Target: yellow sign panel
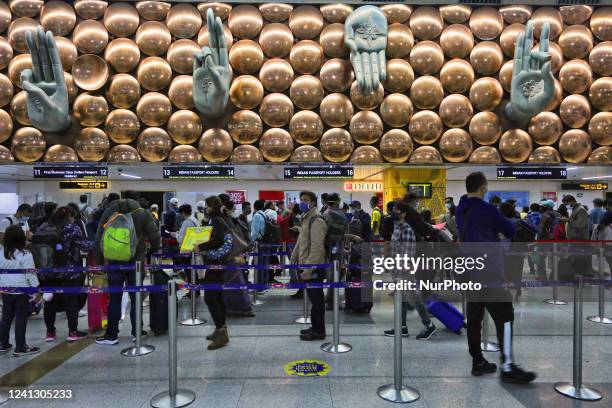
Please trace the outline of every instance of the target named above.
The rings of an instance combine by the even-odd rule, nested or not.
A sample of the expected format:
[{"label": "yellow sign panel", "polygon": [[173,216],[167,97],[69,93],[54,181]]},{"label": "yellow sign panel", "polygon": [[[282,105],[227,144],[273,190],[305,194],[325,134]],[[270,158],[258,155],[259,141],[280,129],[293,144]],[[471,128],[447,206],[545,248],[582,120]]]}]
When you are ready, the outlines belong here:
[{"label": "yellow sign panel", "polygon": [[82,180],[84,181],[64,181],[60,182],[60,189],[68,189],[89,190],[104,190],[108,188],[108,182],[102,181]]},{"label": "yellow sign panel", "polygon": [[191,227],[187,228],[186,234],[181,246],[180,251],[183,252],[191,252],[195,246],[209,241],[211,236],[213,226],[207,226],[205,227]]},{"label": "yellow sign panel", "polygon": [[348,181],[344,183],[344,190],[348,192],[377,192],[383,190],[383,183],[375,181]]}]

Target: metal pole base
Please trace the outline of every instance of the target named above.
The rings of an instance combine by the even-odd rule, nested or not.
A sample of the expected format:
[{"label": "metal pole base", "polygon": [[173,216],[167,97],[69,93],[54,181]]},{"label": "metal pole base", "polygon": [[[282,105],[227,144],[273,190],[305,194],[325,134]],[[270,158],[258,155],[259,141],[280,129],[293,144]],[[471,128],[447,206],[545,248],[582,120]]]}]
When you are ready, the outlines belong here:
[{"label": "metal pole base", "polygon": [[311,320],[310,317],[306,317],[302,316],[294,320],[295,323],[302,324],[311,324]]},{"label": "metal pole base", "polygon": [[583,385],[579,388],[576,388],[573,384],[565,382],[561,382],[554,385],[555,390],[561,394],[570,398],[575,399],[587,401],[597,401],[603,398],[601,393],[595,389]]},{"label": "metal pole base", "polygon": [[181,325],[188,326],[194,326],[201,325],[206,323],[206,320],[201,319],[197,318],[189,318],[180,322]]},{"label": "metal pole base", "polygon": [[194,392],[190,390],[182,389],[178,389],[175,396],[170,396],[169,391],[166,391],[156,395],[150,400],[151,407],[158,408],[175,408],[182,407],[186,406],[190,404],[195,400],[196,396]]},{"label": "metal pole base", "polygon": [[265,302],[260,300],[256,300],[251,302],[252,306],[260,306],[265,304]]},{"label": "metal pole base", "polygon": [[353,347],[349,344],[345,343],[340,343],[336,345],[330,342],[321,345],[321,350],[325,352],[337,354],[346,353],[351,351]]},{"label": "metal pole base", "polygon": [[379,397],[387,401],[398,403],[410,403],[415,401],[419,399],[420,395],[418,391],[414,388],[403,385],[398,391],[393,384],[379,386],[377,393]]},{"label": "metal pole base", "polygon": [[548,299],[547,299],[543,301],[545,303],[553,305],[567,305],[567,302],[562,300]]},{"label": "metal pole base", "polygon": [[497,343],[491,342],[481,342],[481,350],[487,352],[496,352],[500,351],[499,345]]},{"label": "metal pole base", "polygon": [[586,319],[592,322],[604,324],[612,324],[612,319],[605,317],[595,316],[586,317],[588,318]]},{"label": "metal pole base", "polygon": [[122,356],[130,356],[130,357],[146,355],[151,353],[155,351],[155,347],[150,345],[143,345],[138,348],[137,346],[127,348],[121,351]]}]

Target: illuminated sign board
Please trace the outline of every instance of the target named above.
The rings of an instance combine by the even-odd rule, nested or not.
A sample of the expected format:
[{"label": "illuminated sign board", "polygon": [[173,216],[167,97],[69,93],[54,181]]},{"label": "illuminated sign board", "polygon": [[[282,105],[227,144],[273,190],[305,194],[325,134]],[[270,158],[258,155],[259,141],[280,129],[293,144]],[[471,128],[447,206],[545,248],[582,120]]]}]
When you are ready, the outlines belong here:
[{"label": "illuminated sign board", "polygon": [[536,179],[567,179],[567,169],[563,167],[497,167],[497,179]]},{"label": "illuminated sign board", "polygon": [[348,181],[344,183],[344,190],[348,192],[375,192],[383,190],[383,183],[376,181],[369,182],[365,181]]},{"label": "illuminated sign board", "polygon": [[354,168],[351,166],[324,166],[312,167],[292,166],[284,168],[284,179],[331,179],[352,178],[354,175]]},{"label": "illuminated sign board", "polygon": [[608,190],[608,184],[600,182],[585,182],[581,183],[562,183],[562,190],[572,190],[603,191]]},{"label": "illuminated sign board", "polygon": [[431,198],[432,196],[432,184],[430,183],[407,183],[407,188],[408,192],[412,192],[416,194],[418,198]]},{"label": "illuminated sign board", "polygon": [[167,166],[163,167],[162,175],[164,179],[233,179],[235,176],[235,170],[233,166],[182,166]]},{"label": "illuminated sign board", "polygon": [[60,184],[60,189],[67,189],[88,190],[104,190],[108,188],[108,183],[105,181],[61,181]]},{"label": "illuminated sign board", "polygon": [[108,168],[105,166],[87,166],[72,165],[68,166],[33,166],[33,178],[52,179],[104,179],[108,177]]}]

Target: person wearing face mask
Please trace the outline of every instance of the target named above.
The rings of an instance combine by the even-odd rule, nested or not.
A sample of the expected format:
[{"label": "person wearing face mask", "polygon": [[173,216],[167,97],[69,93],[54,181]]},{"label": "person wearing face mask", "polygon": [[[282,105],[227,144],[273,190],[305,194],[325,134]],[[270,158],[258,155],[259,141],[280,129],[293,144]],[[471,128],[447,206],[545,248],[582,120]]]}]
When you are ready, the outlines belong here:
[{"label": "person wearing face mask", "polygon": [[205,204],[204,201],[198,201],[196,204],[196,208],[195,217],[199,224],[200,225],[205,225],[208,219],[205,208]]},{"label": "person wearing face mask", "polygon": [[568,240],[589,240],[589,216],[588,212],[583,205],[579,204],[572,195],[566,195],[561,202],[570,210],[569,218],[566,227],[566,235]]},{"label": "person wearing face mask", "polygon": [[192,209],[191,205],[187,204],[182,204],[178,209],[178,213],[182,220],[181,227],[177,235],[177,240],[179,244],[179,247],[181,247],[187,232],[187,229],[191,227],[197,227],[201,225],[196,218],[192,215]]},{"label": "person wearing face mask", "polygon": [[32,212],[32,208],[29,204],[25,203],[19,206],[15,214],[6,217],[0,221],[0,243],[4,237],[4,233],[9,226],[14,225],[20,225],[25,233],[27,241],[31,239],[32,235],[30,231],[28,221],[31,216]]}]

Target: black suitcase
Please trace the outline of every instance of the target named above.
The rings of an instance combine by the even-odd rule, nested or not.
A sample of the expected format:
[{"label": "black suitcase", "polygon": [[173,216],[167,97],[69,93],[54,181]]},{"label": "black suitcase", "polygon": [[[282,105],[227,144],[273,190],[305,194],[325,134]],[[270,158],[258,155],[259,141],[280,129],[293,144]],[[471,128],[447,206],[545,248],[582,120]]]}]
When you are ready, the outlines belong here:
[{"label": "black suitcase", "polygon": [[[367,298],[372,299],[373,293],[372,287],[356,288],[351,288],[347,287],[345,290],[345,306],[344,311],[348,313],[370,313],[373,306],[373,301],[364,301],[363,298],[367,296]],[[369,290],[371,293],[364,292]]]},{"label": "black suitcase", "polygon": [[[150,319],[150,327],[154,334],[157,335],[164,334],[168,329],[168,295],[166,291],[162,292],[158,292],[150,293],[149,299]],[[156,270],[152,272],[153,285],[167,285],[170,278],[166,273],[161,270]]]}]

